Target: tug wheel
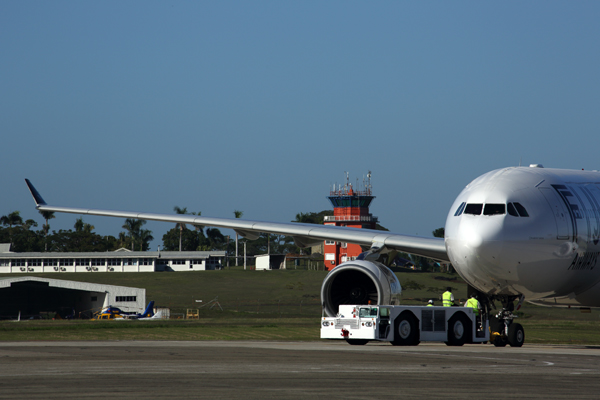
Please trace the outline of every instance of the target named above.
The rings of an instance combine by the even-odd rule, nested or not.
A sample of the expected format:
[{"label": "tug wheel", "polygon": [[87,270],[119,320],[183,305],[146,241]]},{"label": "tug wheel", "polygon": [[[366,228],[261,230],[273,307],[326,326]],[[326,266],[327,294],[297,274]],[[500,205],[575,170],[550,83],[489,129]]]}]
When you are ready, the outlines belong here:
[{"label": "tug wheel", "polygon": [[351,345],[363,345],[367,344],[369,340],[363,339],[346,339],[346,342]]},{"label": "tug wheel", "polygon": [[467,342],[469,342],[471,331],[471,324],[469,320],[462,314],[457,314],[451,318],[448,324],[448,341],[445,343],[450,346],[461,346]]},{"label": "tug wheel", "polygon": [[419,345],[418,322],[411,313],[403,313],[396,319],[395,323],[394,340],[391,341],[392,345],[399,346],[408,346]]}]

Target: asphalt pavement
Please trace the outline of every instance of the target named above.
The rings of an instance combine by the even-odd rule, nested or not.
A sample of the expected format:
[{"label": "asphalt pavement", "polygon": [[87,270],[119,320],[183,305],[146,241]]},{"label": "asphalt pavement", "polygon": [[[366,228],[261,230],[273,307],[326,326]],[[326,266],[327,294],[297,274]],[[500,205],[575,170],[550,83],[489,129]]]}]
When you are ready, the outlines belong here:
[{"label": "asphalt pavement", "polygon": [[371,343],[364,346],[351,346],[339,341],[297,342],[196,342],[147,341],[107,342],[0,342],[0,399],[174,398],[217,399],[376,399],[383,398],[424,399],[509,398],[532,399],[597,399],[600,392],[600,347],[526,345],[521,348],[496,348],[490,345],[466,345],[462,347],[448,347],[443,344],[424,344],[414,347],[395,347],[388,344]]}]

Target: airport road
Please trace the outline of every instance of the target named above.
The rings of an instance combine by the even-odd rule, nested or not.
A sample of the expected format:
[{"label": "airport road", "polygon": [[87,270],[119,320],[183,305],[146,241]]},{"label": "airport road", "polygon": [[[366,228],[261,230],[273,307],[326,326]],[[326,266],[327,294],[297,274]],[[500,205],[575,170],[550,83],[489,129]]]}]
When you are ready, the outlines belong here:
[{"label": "airport road", "polygon": [[467,345],[456,349],[442,344],[423,344],[416,347],[394,347],[388,344],[369,344],[365,346],[351,346],[338,341],[302,342],[108,342],[0,342],[0,399],[168,398],[277,399],[361,399],[398,398],[409,399],[444,398],[597,399],[600,392],[600,347],[550,346],[525,345],[521,348],[496,348],[490,345]]}]

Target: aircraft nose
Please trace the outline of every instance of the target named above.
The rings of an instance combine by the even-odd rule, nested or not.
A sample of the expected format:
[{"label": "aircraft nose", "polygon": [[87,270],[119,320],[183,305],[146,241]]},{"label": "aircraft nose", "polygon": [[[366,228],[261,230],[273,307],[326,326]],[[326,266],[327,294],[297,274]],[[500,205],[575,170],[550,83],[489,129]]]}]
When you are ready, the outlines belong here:
[{"label": "aircraft nose", "polygon": [[483,287],[485,282],[496,279],[501,274],[500,265],[503,245],[502,234],[502,226],[494,221],[485,220],[481,221],[473,221],[465,220],[452,232],[448,236],[447,244],[450,257],[452,263],[460,274],[466,279],[471,282],[480,282]]}]

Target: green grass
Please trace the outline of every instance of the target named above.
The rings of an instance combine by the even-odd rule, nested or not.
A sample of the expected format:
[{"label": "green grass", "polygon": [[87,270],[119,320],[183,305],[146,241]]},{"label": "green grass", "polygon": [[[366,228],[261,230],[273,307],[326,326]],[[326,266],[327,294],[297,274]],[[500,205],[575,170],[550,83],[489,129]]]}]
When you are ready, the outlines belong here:
[{"label": "green grass", "polygon": [[[200,320],[130,321],[0,321],[0,341],[25,340],[306,340],[319,340],[320,288],[326,272],[304,270],[244,271],[239,267],[220,271],[162,273],[82,273],[38,274],[34,275],[50,278],[146,288],[147,300],[155,300],[157,306],[169,307],[175,317],[181,317],[188,308],[198,308],[197,299],[205,303],[217,297],[224,310],[200,308]],[[519,312],[519,321],[526,329],[526,343],[600,345],[600,312],[580,313],[578,309],[565,309],[534,306],[526,303]],[[466,299],[467,285],[456,275],[436,273],[396,272],[403,287],[403,304],[424,305],[430,299],[437,299],[447,286],[451,286],[456,299]],[[13,274],[4,277],[17,276]]]},{"label": "green grass", "polygon": [[318,319],[310,318],[276,319],[214,318],[207,318],[199,320],[139,321],[29,321],[4,323],[0,323],[0,341],[79,340],[222,340],[260,340],[305,341],[318,339],[319,335]]}]

